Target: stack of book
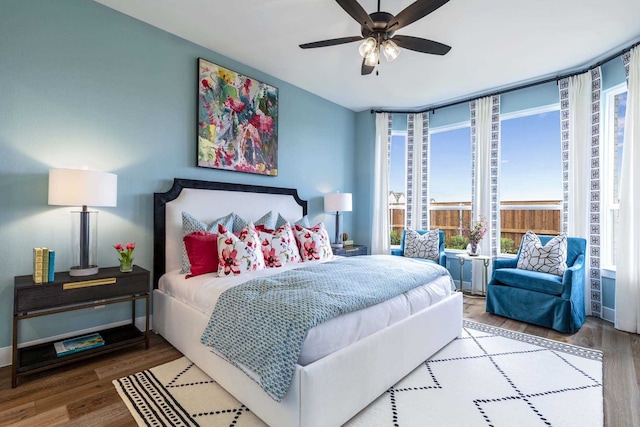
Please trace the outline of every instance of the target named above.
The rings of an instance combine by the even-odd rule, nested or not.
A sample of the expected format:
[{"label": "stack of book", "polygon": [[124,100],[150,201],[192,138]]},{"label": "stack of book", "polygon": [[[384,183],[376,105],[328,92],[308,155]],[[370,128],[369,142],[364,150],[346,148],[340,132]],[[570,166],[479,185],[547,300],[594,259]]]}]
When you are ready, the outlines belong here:
[{"label": "stack of book", "polygon": [[55,269],[55,251],[49,249],[45,247],[43,248],[33,248],[33,279],[34,283],[39,284],[54,281]]},{"label": "stack of book", "polygon": [[58,357],[97,347],[102,346],[106,343],[99,333],[94,333],[92,334],[53,343]]}]

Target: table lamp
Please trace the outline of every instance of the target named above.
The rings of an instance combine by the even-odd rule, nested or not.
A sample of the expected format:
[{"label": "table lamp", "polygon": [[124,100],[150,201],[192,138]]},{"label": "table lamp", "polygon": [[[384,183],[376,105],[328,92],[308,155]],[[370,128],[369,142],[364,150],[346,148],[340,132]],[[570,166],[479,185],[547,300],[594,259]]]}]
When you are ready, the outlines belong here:
[{"label": "table lamp", "polygon": [[341,236],[339,232],[339,216],[341,211],[352,211],[352,193],[341,193],[337,192],[324,195],[324,211],[336,212],[335,241],[330,245],[334,248],[339,248],[343,247]]},{"label": "table lamp", "polygon": [[117,206],[117,175],[110,173],[76,169],[50,169],[49,174],[48,205],[82,206],[82,211],[72,211],[72,266],[69,272],[70,276],[88,276],[98,273],[97,258],[97,212],[88,210],[87,206],[113,207]]}]

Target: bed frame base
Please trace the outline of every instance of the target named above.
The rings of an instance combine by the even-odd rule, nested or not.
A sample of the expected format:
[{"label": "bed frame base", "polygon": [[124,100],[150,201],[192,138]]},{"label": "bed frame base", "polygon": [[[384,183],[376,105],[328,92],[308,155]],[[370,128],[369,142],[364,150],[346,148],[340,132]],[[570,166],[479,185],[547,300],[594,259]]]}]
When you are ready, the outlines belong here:
[{"label": "bed frame base", "polygon": [[199,338],[208,321],[208,317],[158,290],[154,290],[154,329],[205,372],[270,426],[297,427],[315,427],[340,426],[431,356],[462,333],[462,294],[456,293],[414,315],[306,366],[297,366],[290,390],[281,402],[274,401],[254,382],[242,372],[211,352],[209,348],[199,343]]}]

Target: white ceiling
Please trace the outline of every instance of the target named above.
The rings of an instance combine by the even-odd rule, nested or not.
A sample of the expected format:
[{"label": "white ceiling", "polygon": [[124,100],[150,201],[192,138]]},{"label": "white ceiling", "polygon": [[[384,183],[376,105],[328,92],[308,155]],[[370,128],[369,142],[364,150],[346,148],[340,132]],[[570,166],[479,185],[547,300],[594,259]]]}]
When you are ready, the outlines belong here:
[{"label": "white ceiling", "polygon": [[[381,58],[378,75],[360,76],[361,58],[358,53],[359,42],[330,47],[302,50],[298,44],[360,34],[359,26],[334,0],[95,0],[105,5],[271,75],[355,111],[371,108],[409,109],[432,105],[578,69],[613,52],[640,38],[640,0],[452,0],[428,16],[402,29],[397,33],[435,40],[453,46],[446,56],[428,55],[406,50],[392,63]],[[413,0],[381,0],[381,10],[395,15]],[[368,14],[377,10],[377,0],[358,0]]]}]

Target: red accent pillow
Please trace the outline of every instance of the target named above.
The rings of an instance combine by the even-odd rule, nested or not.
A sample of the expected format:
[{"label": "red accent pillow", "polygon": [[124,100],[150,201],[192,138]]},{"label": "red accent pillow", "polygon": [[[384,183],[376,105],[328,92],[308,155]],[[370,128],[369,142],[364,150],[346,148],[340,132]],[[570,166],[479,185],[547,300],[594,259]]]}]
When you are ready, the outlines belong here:
[{"label": "red accent pillow", "polygon": [[217,244],[218,234],[215,234],[203,231],[196,231],[186,235],[183,239],[188,257],[191,265],[191,273],[186,275],[186,279],[192,277],[212,272],[217,272],[219,260],[218,255],[218,246]]}]

